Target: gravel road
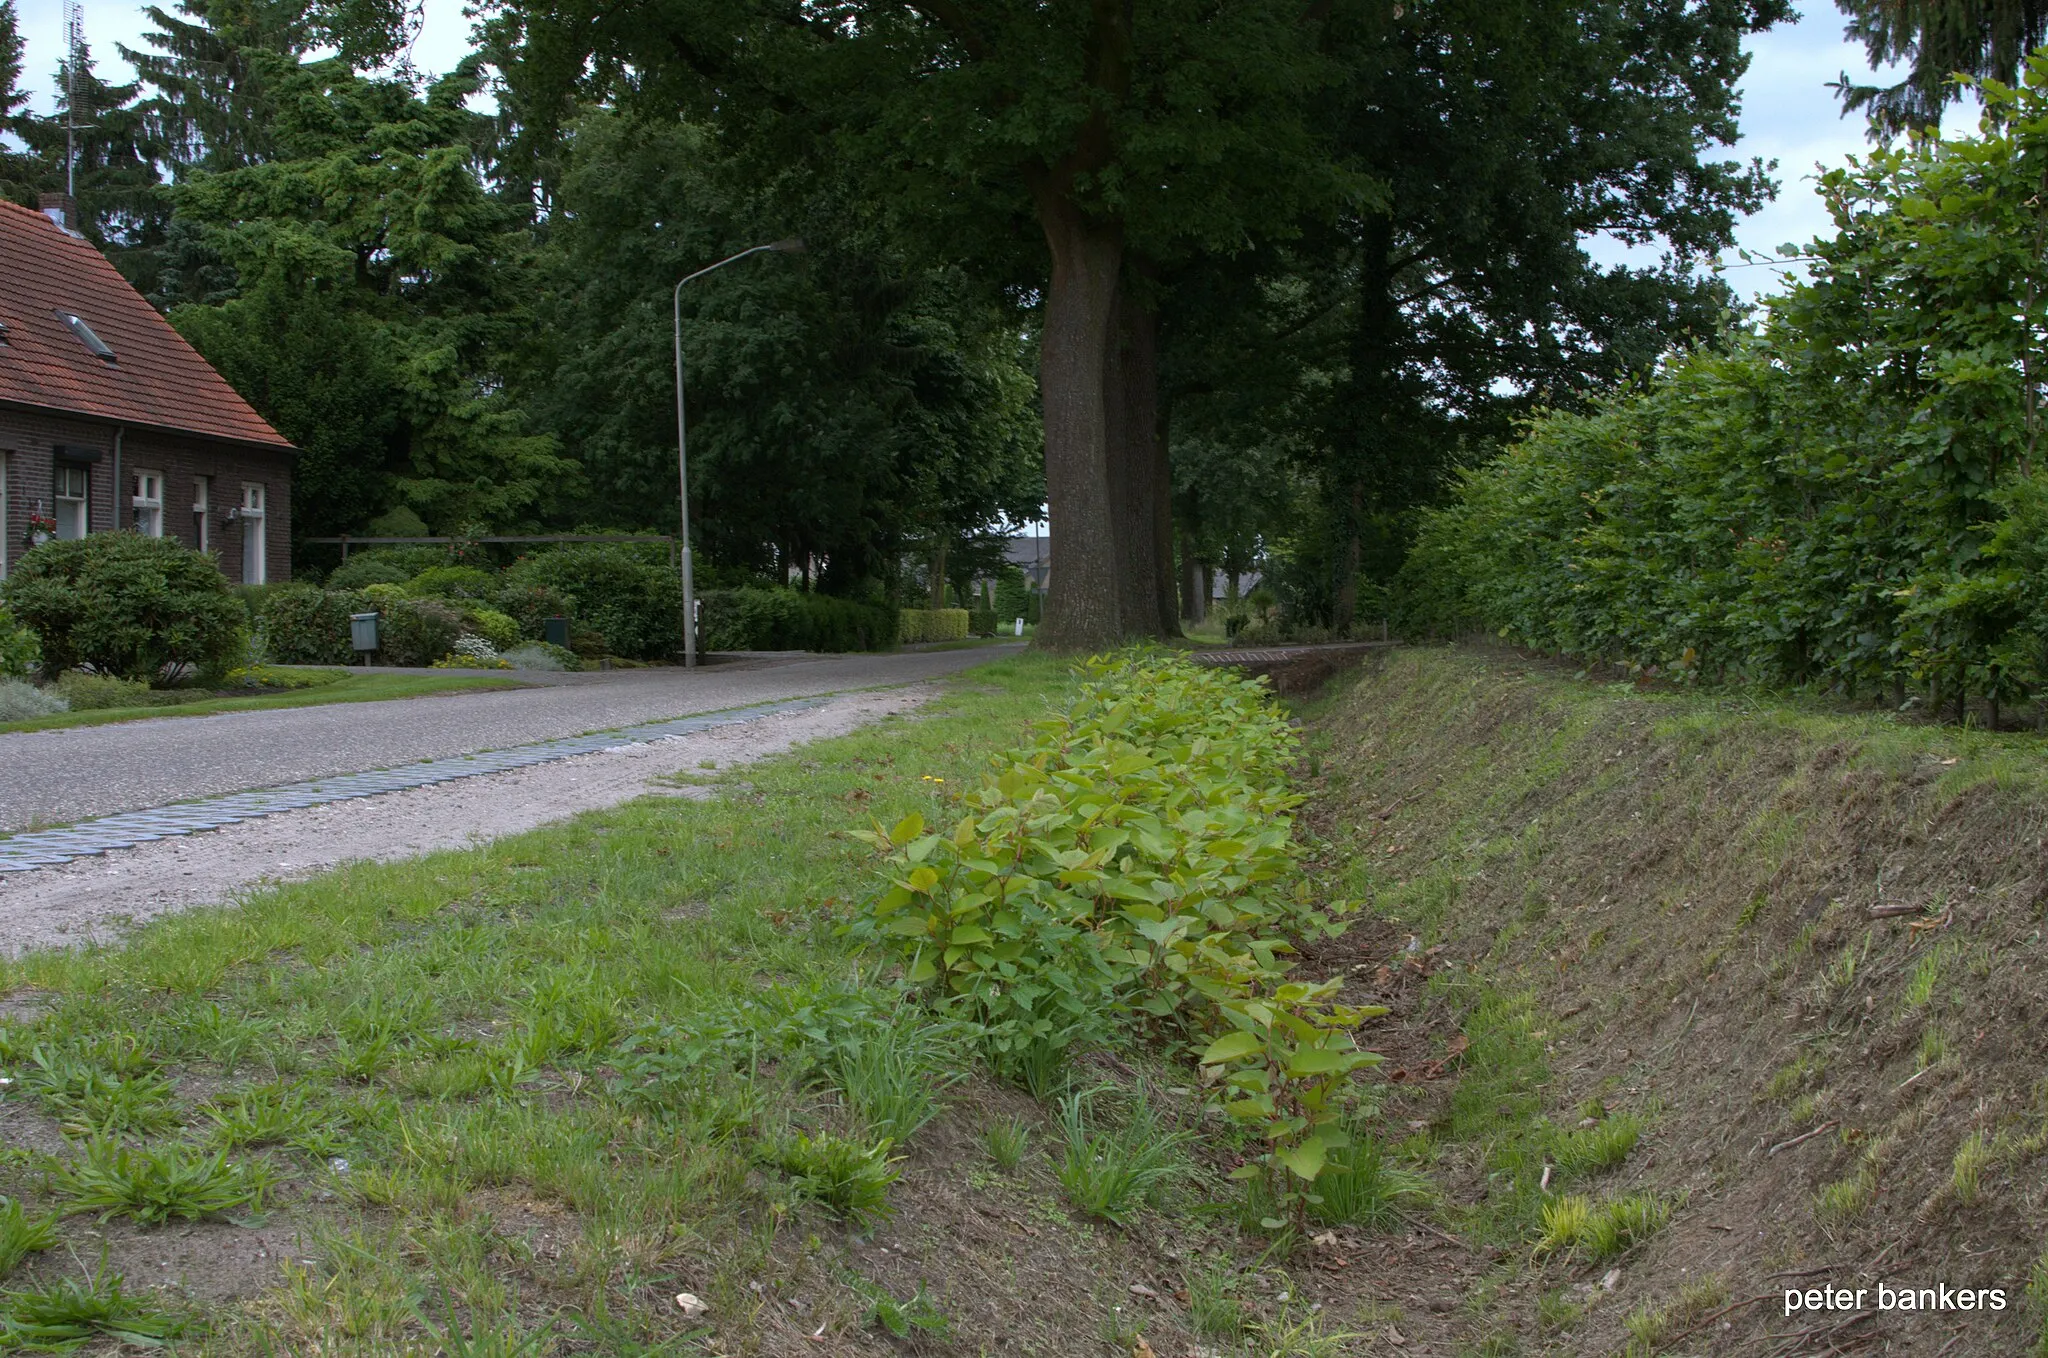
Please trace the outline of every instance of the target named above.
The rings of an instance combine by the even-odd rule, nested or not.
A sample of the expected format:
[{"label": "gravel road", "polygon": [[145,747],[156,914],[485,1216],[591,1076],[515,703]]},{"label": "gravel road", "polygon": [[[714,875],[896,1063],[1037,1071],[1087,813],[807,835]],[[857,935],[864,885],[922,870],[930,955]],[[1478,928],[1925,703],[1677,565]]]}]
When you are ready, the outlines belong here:
[{"label": "gravel road", "polygon": [[647,795],[707,796],[708,788],[663,786],[665,775],[731,768],[880,720],[908,715],[933,695],[936,685],[837,696],[816,707],[524,768],[404,791],[299,809],[206,832],[151,842],[50,868],[0,877],[0,958],[34,949],[118,940],[129,926],[163,914],[233,900],[268,883],[297,880],[353,860],[392,861],[444,849],[462,848]]},{"label": "gravel road", "polygon": [[808,658],[763,664],[615,671],[572,682],[512,690],[145,721],[0,735],[0,760],[16,773],[0,784],[0,832],[12,832],[220,794],[508,746],[730,707],[876,686],[914,683],[959,671],[1017,650],[1005,647]]}]

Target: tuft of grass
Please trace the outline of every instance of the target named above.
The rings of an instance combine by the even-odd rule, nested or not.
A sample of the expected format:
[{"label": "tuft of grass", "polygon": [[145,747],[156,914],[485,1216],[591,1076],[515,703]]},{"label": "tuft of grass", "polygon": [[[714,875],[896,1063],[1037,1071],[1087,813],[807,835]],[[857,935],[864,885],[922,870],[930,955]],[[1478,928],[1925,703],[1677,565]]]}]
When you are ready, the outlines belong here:
[{"label": "tuft of grass", "polygon": [[1981,1176],[1983,1169],[1994,1160],[1991,1138],[1980,1130],[1973,1133],[1960,1144],[1953,1159],[1951,1185],[1956,1202],[1965,1207],[1975,1205],[1981,1197]]},{"label": "tuft of grass", "polygon": [[1144,1098],[1132,1099],[1130,1114],[1120,1127],[1105,1126],[1091,1115],[1092,1100],[1115,1087],[1106,1085],[1068,1095],[1059,1102],[1064,1148],[1056,1176],[1076,1208],[1085,1214],[1120,1226],[1127,1224],[1141,1206],[1156,1202],[1168,1185],[1192,1172],[1182,1152],[1192,1133],[1167,1130]]},{"label": "tuft of grass", "polygon": [[1257,1322],[1247,1337],[1245,1352],[1253,1358],[1339,1358],[1353,1351],[1351,1346],[1367,1336],[1353,1331],[1325,1329],[1321,1313],[1313,1311],[1296,1311],[1291,1304],[1285,1304],[1277,1315]]},{"label": "tuft of grass", "polygon": [[932,1299],[921,1281],[909,1301],[900,1300],[878,1285],[863,1279],[856,1279],[853,1285],[867,1303],[867,1322],[897,1339],[912,1339],[925,1334],[942,1340],[950,1335],[950,1320]]},{"label": "tuft of grass", "polygon": [[1399,1220],[1399,1209],[1403,1203],[1425,1204],[1436,1197],[1436,1188],[1425,1175],[1389,1163],[1385,1149],[1375,1137],[1355,1131],[1349,1146],[1331,1151],[1324,1175],[1314,1185],[1321,1202],[1310,1204],[1309,1217],[1325,1224],[1350,1224],[1377,1230],[1389,1229]]},{"label": "tuft of grass", "polygon": [[132,1040],[98,1043],[80,1050],[37,1045],[19,1075],[23,1091],[35,1096],[69,1136],[84,1138],[157,1133],[180,1124],[169,1083],[144,1060]]},{"label": "tuft of grass", "polygon": [[1685,1331],[1709,1313],[1727,1302],[1727,1285],[1716,1275],[1687,1282],[1673,1301],[1662,1307],[1648,1301],[1624,1319],[1624,1325],[1631,1338],[1624,1351],[1624,1358],[1656,1358],[1670,1338]]},{"label": "tuft of grass", "polygon": [[56,1216],[30,1217],[18,1200],[0,1197],[0,1279],[5,1279],[30,1254],[49,1249],[56,1243]]},{"label": "tuft of grass", "polygon": [[102,1221],[125,1214],[146,1225],[162,1224],[174,1217],[191,1220],[260,1204],[271,1185],[271,1174],[265,1165],[230,1163],[222,1150],[209,1155],[176,1142],[159,1149],[135,1150],[116,1142],[97,1140],[89,1143],[82,1158],[57,1165],[50,1174],[53,1187],[69,1200],[64,1209],[67,1214],[98,1212]]},{"label": "tuft of grass", "polygon": [[162,1348],[185,1328],[177,1317],[146,1300],[125,1294],[121,1278],[102,1270],[82,1279],[60,1278],[32,1289],[0,1293],[0,1351],[69,1352],[99,1339],[150,1349]]},{"label": "tuft of grass", "polygon": [[863,1228],[887,1219],[892,1210],[888,1200],[889,1190],[901,1175],[888,1153],[891,1143],[886,1139],[868,1145],[822,1131],[815,1137],[802,1133],[771,1148],[770,1159],[792,1178],[792,1186],[802,1196],[818,1202]]},{"label": "tuft of grass", "polygon": [[1655,1234],[1669,1222],[1671,1204],[1652,1194],[1636,1192],[1596,1203],[1583,1195],[1565,1194],[1543,1205],[1542,1230],[1534,1251],[1539,1256],[1555,1253],[1579,1253],[1595,1264],[1618,1257]]},{"label": "tuft of grass", "polygon": [[1585,1177],[1611,1170],[1622,1164],[1638,1142],[1644,1127],[1644,1120],[1635,1114],[1612,1115],[1593,1127],[1561,1132],[1554,1137],[1551,1153],[1559,1168],[1569,1175]]},{"label": "tuft of grass", "polygon": [[1183,1277],[1183,1287],[1187,1293],[1190,1322],[1198,1335],[1227,1342],[1235,1342],[1244,1332],[1251,1318],[1251,1311],[1236,1295],[1241,1275],[1239,1270],[1227,1263],[1189,1270]]},{"label": "tuft of grass", "polygon": [[886,1024],[861,1033],[860,1040],[840,1044],[830,1055],[828,1067],[831,1079],[863,1121],[871,1134],[901,1146],[942,1110],[941,1094],[966,1076],[961,1045],[952,1033],[899,1012]]},{"label": "tuft of grass", "polygon": [[314,1106],[306,1090],[279,1082],[227,1092],[200,1110],[213,1125],[209,1143],[225,1151],[260,1146],[297,1144],[311,1138],[322,1128],[324,1120],[319,1109]]},{"label": "tuft of grass", "polygon": [[1030,1128],[1025,1120],[1013,1117],[993,1119],[983,1128],[985,1145],[991,1161],[1004,1171],[1014,1171],[1021,1162],[1028,1143]]},{"label": "tuft of grass", "polygon": [[1816,1218],[1824,1225],[1832,1226],[1845,1224],[1861,1216],[1873,1200],[1876,1188],[1876,1175],[1867,1162],[1852,1175],[1823,1186],[1817,1196],[1814,1209]]}]

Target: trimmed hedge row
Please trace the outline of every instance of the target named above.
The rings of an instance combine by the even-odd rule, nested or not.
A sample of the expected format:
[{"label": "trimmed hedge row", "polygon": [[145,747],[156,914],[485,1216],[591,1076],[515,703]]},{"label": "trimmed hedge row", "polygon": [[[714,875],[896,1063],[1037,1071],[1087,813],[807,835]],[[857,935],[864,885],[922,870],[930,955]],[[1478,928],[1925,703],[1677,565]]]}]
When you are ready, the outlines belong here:
[{"label": "trimmed hedge row", "polygon": [[784,589],[748,587],[704,592],[699,598],[702,609],[702,645],[709,651],[756,650],[797,650],[833,652],[884,650],[898,642],[898,611],[891,607]]},{"label": "trimmed hedge row", "polygon": [[905,643],[962,640],[968,636],[970,615],[967,609],[903,609],[898,614],[898,640]]}]

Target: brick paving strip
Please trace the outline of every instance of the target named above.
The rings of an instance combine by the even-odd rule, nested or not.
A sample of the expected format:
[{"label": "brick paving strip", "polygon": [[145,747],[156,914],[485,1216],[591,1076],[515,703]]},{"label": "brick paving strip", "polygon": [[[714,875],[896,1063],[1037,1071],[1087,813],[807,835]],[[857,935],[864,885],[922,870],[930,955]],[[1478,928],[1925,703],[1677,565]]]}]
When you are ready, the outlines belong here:
[{"label": "brick paving strip", "polygon": [[411,764],[339,775],[91,819],[57,829],[0,836],[0,873],[31,871],[171,837],[178,837],[307,807],[450,782],[640,744],[678,738],[709,729],[810,709],[829,701],[828,695],[681,717],[487,751],[423,760]]}]

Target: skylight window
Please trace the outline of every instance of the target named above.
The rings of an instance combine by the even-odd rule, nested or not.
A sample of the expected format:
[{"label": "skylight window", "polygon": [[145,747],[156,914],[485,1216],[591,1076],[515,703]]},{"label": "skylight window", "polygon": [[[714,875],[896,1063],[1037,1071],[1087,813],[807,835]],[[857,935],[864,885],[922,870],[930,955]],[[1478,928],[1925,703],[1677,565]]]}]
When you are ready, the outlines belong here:
[{"label": "skylight window", "polygon": [[59,311],[55,313],[90,352],[109,362],[115,362],[115,352],[102,340],[81,317],[71,313]]}]

